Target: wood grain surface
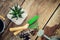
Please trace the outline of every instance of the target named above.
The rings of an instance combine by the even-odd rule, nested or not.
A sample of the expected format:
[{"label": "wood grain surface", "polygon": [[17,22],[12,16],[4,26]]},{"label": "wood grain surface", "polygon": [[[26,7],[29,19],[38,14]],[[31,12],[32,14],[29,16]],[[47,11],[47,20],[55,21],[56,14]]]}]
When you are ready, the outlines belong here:
[{"label": "wood grain surface", "polygon": [[[13,40],[13,39],[17,40],[21,40],[18,36],[14,36],[12,32],[9,31],[9,28],[12,27],[17,27],[18,25],[15,24],[8,19],[7,16],[6,16],[10,9],[8,8],[14,6],[17,2],[21,7],[25,9],[25,10],[28,14],[28,16],[25,21],[24,21],[22,25],[19,25],[21,26],[27,23],[27,19],[28,20],[34,16],[35,15],[39,15],[40,17],[38,20],[39,25],[39,29],[42,29],[45,24],[49,18],[56,8],[60,2],[60,0],[7,0],[4,2],[0,1],[0,4],[3,4],[1,8],[0,6],[0,15],[1,15],[6,18],[5,22],[6,26],[6,28],[3,34],[2,35],[2,40]],[[35,37],[37,36],[32,36],[31,40],[35,40]],[[40,40],[40,39],[39,38],[39,40]]]},{"label": "wood grain surface", "polygon": [[[60,26],[60,11],[59,13],[60,9],[60,5],[57,10],[56,10],[54,14],[50,20],[47,24],[45,28],[44,29],[45,35],[50,36],[48,37],[55,36],[59,36],[60,38],[60,30],[59,32]],[[46,40],[46,38],[42,37],[42,40]],[[59,31],[56,31],[57,30]]]}]

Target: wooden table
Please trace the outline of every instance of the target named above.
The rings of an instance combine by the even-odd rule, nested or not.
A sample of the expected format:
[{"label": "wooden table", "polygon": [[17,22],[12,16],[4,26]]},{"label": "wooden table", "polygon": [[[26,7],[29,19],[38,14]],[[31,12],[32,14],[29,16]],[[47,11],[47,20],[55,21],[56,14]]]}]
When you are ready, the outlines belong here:
[{"label": "wooden table", "polygon": [[[45,24],[49,18],[56,8],[60,2],[59,0],[7,0],[4,2],[0,1],[0,2],[2,5],[2,7],[0,7],[0,15],[1,15],[6,18],[5,22],[6,26],[4,33],[1,35],[2,39],[3,40],[11,40],[9,39],[14,37],[16,40],[19,40],[20,38],[13,35],[12,32],[9,31],[9,28],[12,27],[16,27],[18,25],[16,25],[8,19],[6,15],[7,15],[10,9],[8,8],[14,6],[14,4],[18,3],[19,5],[27,11],[28,15],[27,19],[25,20],[21,26],[25,24],[27,21],[27,20],[31,18],[35,15],[39,15],[40,17],[38,21],[39,25],[39,29],[42,29]],[[36,36],[34,36],[30,39],[33,40],[34,40]]]}]

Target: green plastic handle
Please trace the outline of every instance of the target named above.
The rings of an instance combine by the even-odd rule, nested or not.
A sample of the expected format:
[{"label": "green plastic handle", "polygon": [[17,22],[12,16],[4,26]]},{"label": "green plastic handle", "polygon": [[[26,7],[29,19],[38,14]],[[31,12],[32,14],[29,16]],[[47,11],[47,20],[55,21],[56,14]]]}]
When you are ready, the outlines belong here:
[{"label": "green plastic handle", "polygon": [[30,25],[34,23],[34,22],[38,20],[39,16],[37,15],[34,16],[34,17],[29,20],[28,21],[29,26]]},{"label": "green plastic handle", "polygon": [[31,26],[30,24],[28,28],[33,29],[38,28],[38,22],[33,23]]}]

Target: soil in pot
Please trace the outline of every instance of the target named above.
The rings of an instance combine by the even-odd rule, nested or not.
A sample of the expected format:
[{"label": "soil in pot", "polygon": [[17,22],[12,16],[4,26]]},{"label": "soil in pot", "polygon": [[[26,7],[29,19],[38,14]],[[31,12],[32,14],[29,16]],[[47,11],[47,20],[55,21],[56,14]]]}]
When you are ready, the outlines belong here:
[{"label": "soil in pot", "polygon": [[0,18],[0,31],[1,33],[4,27],[4,24]]}]

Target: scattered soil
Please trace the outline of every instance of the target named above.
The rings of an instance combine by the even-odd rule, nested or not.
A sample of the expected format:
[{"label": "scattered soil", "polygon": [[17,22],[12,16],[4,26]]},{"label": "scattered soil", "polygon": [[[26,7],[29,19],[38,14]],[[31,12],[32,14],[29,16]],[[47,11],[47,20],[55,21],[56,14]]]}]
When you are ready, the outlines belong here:
[{"label": "scattered soil", "polygon": [[[50,37],[51,36],[57,35],[58,34],[59,35],[60,35],[60,31],[59,33],[60,27],[60,22],[57,26],[57,24],[51,27],[47,26],[44,28],[45,34],[46,35]],[[46,38],[42,37],[42,40],[48,40]],[[56,34],[56,33],[57,33],[57,34]]]},{"label": "scattered soil", "polygon": [[2,21],[0,19],[0,33],[3,29],[4,25]]}]

